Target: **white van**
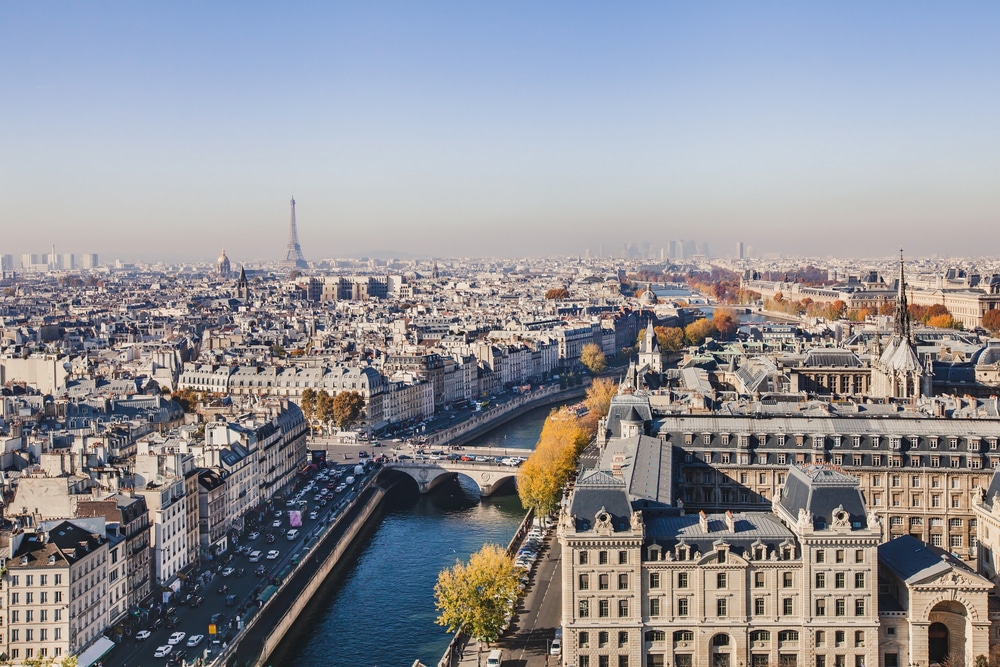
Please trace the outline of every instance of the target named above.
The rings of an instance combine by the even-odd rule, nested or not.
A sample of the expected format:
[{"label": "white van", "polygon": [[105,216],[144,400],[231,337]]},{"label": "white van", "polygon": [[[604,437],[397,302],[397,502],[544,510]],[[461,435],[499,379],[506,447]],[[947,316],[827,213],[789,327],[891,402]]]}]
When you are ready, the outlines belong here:
[{"label": "white van", "polygon": [[287,533],[287,539],[291,541],[292,540],[296,539],[297,536],[299,531],[298,530],[293,528],[294,529],[290,529]]},{"label": "white van", "polygon": [[489,654],[486,661],[486,667],[498,667],[502,664],[503,654],[502,649],[493,649]]},{"label": "white van", "polygon": [[249,562],[259,562],[262,557],[262,552],[255,550],[250,553],[248,558]]}]

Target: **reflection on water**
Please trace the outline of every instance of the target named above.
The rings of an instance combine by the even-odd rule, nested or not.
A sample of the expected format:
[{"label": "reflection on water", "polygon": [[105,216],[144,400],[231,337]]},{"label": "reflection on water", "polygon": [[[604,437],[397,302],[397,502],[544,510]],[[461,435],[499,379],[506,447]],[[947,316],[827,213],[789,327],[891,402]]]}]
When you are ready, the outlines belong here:
[{"label": "reflection on water", "polygon": [[[294,665],[298,667],[358,666],[409,667],[416,658],[427,664],[436,664],[452,637],[436,624],[433,591],[439,571],[470,555],[488,541],[507,545],[524,514],[516,495],[496,496],[480,500],[476,485],[462,476],[440,485],[430,494],[419,496],[415,484],[403,483],[387,498],[382,516],[369,528],[368,537],[360,535],[355,548],[344,556],[342,569],[319,591],[297,625],[297,630],[289,634],[268,663],[272,665]],[[469,443],[468,447],[489,446],[529,449],[535,445],[543,422],[551,407],[534,410]]]}]

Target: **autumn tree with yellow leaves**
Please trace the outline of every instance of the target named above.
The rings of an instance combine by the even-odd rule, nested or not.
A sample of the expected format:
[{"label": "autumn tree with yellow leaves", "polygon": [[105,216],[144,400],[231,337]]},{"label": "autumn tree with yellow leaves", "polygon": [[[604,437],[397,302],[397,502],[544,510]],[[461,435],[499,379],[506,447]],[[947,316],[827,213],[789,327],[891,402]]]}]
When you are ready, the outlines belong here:
[{"label": "autumn tree with yellow leaves", "polygon": [[567,408],[554,409],[546,419],[534,452],[522,466],[518,478],[518,493],[523,506],[534,510],[536,515],[544,517],[556,509],[564,487],[575,468],[577,459],[596,431],[598,421],[607,414],[616,386],[609,379],[599,379],[594,381],[588,389],[584,403],[589,411],[583,418]]},{"label": "autumn tree with yellow leaves", "polygon": [[514,607],[520,594],[519,575],[512,558],[498,544],[487,544],[471,556],[466,564],[459,559],[454,566],[440,572],[434,590],[436,608],[440,611],[435,623],[446,627],[450,633],[461,628],[472,637],[487,643],[496,641],[504,631],[506,614]]}]

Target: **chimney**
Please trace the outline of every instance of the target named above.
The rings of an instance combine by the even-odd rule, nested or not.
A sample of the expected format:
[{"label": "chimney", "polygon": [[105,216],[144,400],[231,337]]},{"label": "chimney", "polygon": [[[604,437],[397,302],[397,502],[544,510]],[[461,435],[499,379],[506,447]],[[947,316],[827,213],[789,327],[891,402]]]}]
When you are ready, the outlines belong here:
[{"label": "chimney", "polygon": [[702,530],[706,533],[711,532],[709,531],[707,515],[705,514],[704,510],[699,512],[699,524]]},{"label": "chimney", "polygon": [[735,523],[733,514],[731,510],[727,510],[725,517],[725,521],[727,526],[728,531],[735,533],[736,531],[735,527]]}]

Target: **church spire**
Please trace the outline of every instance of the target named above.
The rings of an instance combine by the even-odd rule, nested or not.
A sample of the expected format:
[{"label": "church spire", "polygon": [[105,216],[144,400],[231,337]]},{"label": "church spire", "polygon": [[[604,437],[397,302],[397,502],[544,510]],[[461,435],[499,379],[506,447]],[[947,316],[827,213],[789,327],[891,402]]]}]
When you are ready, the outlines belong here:
[{"label": "church spire", "polygon": [[905,289],[905,282],[903,252],[901,248],[900,255],[899,274],[894,323],[894,334],[909,341],[911,334],[910,316],[908,310],[908,304]]}]

